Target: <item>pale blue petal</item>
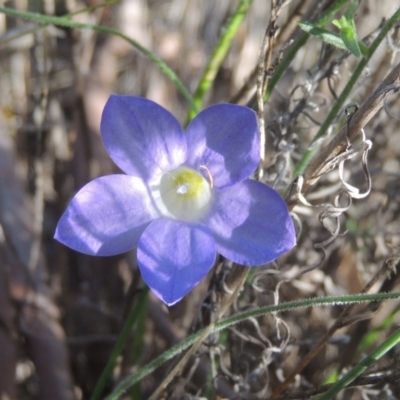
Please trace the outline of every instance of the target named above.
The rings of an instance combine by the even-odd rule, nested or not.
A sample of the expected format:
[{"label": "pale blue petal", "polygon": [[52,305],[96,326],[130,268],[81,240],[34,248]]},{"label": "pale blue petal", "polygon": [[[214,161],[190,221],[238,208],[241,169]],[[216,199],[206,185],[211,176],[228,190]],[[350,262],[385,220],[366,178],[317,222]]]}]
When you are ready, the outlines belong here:
[{"label": "pale blue petal", "polygon": [[112,175],[102,177],[92,181],[83,187],[74,197],[59,222],[55,234],[55,239],[75,250],[89,255],[108,256],[118,254],[129,250],[137,245],[141,234],[153,219],[159,216],[150,199],[148,189],[141,179],[125,175]]},{"label": "pale blue petal", "polygon": [[230,260],[243,265],[261,265],[272,261],[295,246],[296,240],[294,227],[285,202],[276,191],[264,184],[253,180],[247,180],[220,191],[214,210],[206,223],[211,230],[215,239],[217,251]]},{"label": "pale blue petal", "polygon": [[255,112],[247,107],[230,104],[217,104],[206,109],[197,115],[190,124],[187,129],[188,153],[187,164],[207,176],[206,167],[211,174],[214,186],[221,188],[232,185],[249,177],[255,170],[258,164],[260,156],[260,149],[257,120]]},{"label": "pale blue petal", "polygon": [[179,123],[171,113],[159,105],[149,100],[139,97],[112,95],[107,102],[102,115],[101,132],[104,144],[111,158],[125,173],[140,177],[146,181],[159,174],[177,167],[186,160],[186,141],[183,130]]},{"label": "pale blue petal", "polygon": [[139,266],[143,279],[158,297],[168,305],[172,305],[178,301],[197,285],[202,278],[206,275],[213,265],[216,257],[215,244],[211,234],[205,226],[198,224],[186,223],[164,219],[159,219],[152,222],[147,228],[141,237],[138,247],[137,256]]}]

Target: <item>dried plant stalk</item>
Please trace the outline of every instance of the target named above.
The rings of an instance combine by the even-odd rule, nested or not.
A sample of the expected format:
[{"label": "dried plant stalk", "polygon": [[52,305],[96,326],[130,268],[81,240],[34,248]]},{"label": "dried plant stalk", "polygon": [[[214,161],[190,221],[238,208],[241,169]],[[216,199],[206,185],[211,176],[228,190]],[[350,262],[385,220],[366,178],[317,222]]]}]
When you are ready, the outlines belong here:
[{"label": "dried plant stalk", "polygon": [[[307,167],[303,176],[304,182],[301,188],[301,193],[304,194],[315,184],[323,174],[331,170],[337,164],[337,156],[344,152],[349,142],[351,142],[383,106],[386,98],[388,94],[397,92],[400,88],[400,62],[388,75],[378,87],[367,99],[354,114],[327,146],[321,150],[311,163]],[[290,191],[286,197],[286,202],[291,210],[297,204],[298,200],[297,179],[292,184]]]}]

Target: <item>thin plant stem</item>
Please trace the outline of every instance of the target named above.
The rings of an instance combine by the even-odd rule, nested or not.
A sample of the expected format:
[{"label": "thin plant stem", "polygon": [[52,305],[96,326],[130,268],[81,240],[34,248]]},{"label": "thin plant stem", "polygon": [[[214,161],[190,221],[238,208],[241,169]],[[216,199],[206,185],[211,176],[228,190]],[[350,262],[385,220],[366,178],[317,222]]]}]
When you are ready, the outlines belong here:
[{"label": "thin plant stem", "polygon": [[141,310],[144,308],[147,301],[148,293],[148,287],[146,286],[140,293],[136,302],[126,320],[118,337],[110,357],[100,377],[90,398],[90,400],[95,400],[99,399],[110,376],[115,366],[117,359],[120,355],[132,331],[133,326],[136,322]]},{"label": "thin plant stem", "polygon": [[0,12],[12,17],[25,19],[38,22],[47,25],[56,25],[80,29],[90,29],[99,32],[119,37],[129,43],[149,59],[173,82],[194,111],[199,112],[190,93],[183,83],[169,66],[152,52],[141,45],[136,41],[117,30],[106,26],[76,22],[67,17],[58,17],[45,15],[37,13],[26,12],[4,7],[0,7]]},{"label": "thin plant stem", "polygon": [[[298,374],[299,375],[310,362],[328,342],[336,331],[346,325],[346,321],[354,308],[355,303],[345,306],[336,320],[327,331],[311,349],[294,369],[287,375],[285,379],[271,394],[271,399],[274,399],[285,391]],[[390,269],[399,262],[396,256],[385,261],[380,269],[374,275],[363,288],[360,295],[367,293],[379,280],[383,276],[387,274]]]},{"label": "thin plant stem", "polygon": [[217,323],[224,315],[227,311],[237,299],[240,293],[240,291],[247,277],[249,272],[249,268],[243,271],[242,278],[240,282],[238,282],[233,293],[228,299],[228,300],[221,308],[216,319],[216,322],[211,323],[208,327],[203,330],[201,335],[173,369],[167,376],[156,390],[148,400],[157,400],[159,396],[176,375],[180,373],[190,359],[200,347],[204,341],[215,329]]},{"label": "thin plant stem", "polygon": [[[396,298],[400,298],[400,292],[394,292],[390,293],[364,294],[330,297],[305,299],[303,300],[283,303],[276,305],[262,307],[255,309],[242,312],[229,317],[215,324],[213,332],[224,330],[249,318],[255,318],[263,315],[306,307],[330,305],[336,305],[351,304],[369,301],[379,301]],[[188,337],[156,358],[148,364],[122,381],[105,400],[116,400],[131,387],[167,361],[178,355],[183,351],[198,341],[204,334],[208,327]]]},{"label": "thin plant stem", "polygon": [[347,373],[338,381],[325,392],[325,393],[318,397],[318,400],[329,400],[331,399],[342,390],[346,388],[350,384],[375,362],[378,360],[400,342],[400,329],[397,329],[390,337],[383,342],[380,346],[367,356]]},{"label": "thin plant stem", "polygon": [[400,17],[400,7],[385,24],[369,48],[367,55],[362,58],[342,92],[333,105],[327,117],[322,124],[319,130],[310,143],[309,147],[297,165],[294,174],[296,176],[302,174],[318,148],[316,143],[326,136],[327,131],[343,106],[347,98],[350,94],[363,71],[379,46],[388,33],[394,26]]},{"label": "thin plant stem", "polygon": [[[197,110],[201,110],[203,103],[205,94],[209,91],[214,81],[222,63],[230,47],[231,43],[237,32],[253,1],[254,0],[241,0],[233,14],[227,23],[222,29],[222,34],[212,54],[200,80],[196,90],[193,96],[194,104]],[[187,118],[187,123],[197,114],[193,108],[189,112]]]},{"label": "thin plant stem", "polygon": [[[264,101],[267,102],[271,95],[276,85],[280,79],[289,67],[295,56],[301,47],[303,47],[311,35],[308,33],[304,32],[290,47],[286,55],[282,60],[282,61],[277,67],[275,71],[272,75],[269,81],[267,89],[264,96]],[[349,0],[338,0],[330,6],[321,16],[315,23],[315,25],[321,27],[325,25],[333,16],[336,12],[340,10]]]},{"label": "thin plant stem", "polygon": [[258,65],[256,96],[257,98],[257,114],[259,125],[260,149],[260,160],[256,174],[258,180],[262,180],[264,173],[265,150],[266,140],[264,114],[264,95],[268,87],[270,76],[269,72],[272,67],[272,56],[274,48],[276,26],[276,22],[282,8],[288,5],[290,1],[278,2],[275,0],[271,0],[271,13],[269,23],[264,35],[263,42],[261,47]]},{"label": "thin plant stem", "polygon": [[[272,74],[268,83],[268,87],[264,96],[264,102],[267,102],[271,95],[276,85],[287,70],[300,48],[303,47],[311,35],[308,33],[302,31],[297,39],[288,47],[288,51],[284,55]],[[333,16],[339,10],[350,0],[337,0],[324,12],[314,23],[315,25],[321,27],[325,25]],[[231,100],[231,102],[239,102],[242,97],[248,92],[251,85],[257,79],[258,68],[254,69],[247,83]],[[257,107],[257,103],[256,94],[249,100],[248,105],[254,109]]]},{"label": "thin plant stem", "polygon": [[368,96],[358,109],[342,128],[323,149],[318,152],[318,154],[306,168],[302,176],[304,181],[301,187],[298,187],[295,181],[291,185],[285,197],[286,202],[290,210],[299,202],[299,189],[303,196],[317,183],[321,176],[332,169],[335,165],[335,158],[339,156],[347,147],[349,140],[351,143],[359,133],[379,111],[384,105],[387,97],[391,94],[398,93],[400,85],[400,63],[398,63],[388,74],[375,90]]}]

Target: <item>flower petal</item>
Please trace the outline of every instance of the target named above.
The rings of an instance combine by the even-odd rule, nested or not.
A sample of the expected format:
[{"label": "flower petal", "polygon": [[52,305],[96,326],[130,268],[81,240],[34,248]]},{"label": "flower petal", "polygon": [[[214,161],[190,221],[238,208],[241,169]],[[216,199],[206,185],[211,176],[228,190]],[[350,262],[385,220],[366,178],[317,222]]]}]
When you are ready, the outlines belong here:
[{"label": "flower petal", "polygon": [[210,232],[204,225],[184,223],[166,219],[159,219],[152,222],[147,228],[140,239],[137,253],[138,263],[144,280],[159,298],[168,305],[173,305],[194,288],[213,266],[216,255],[214,241]]},{"label": "flower petal", "polygon": [[93,180],[82,188],[74,197],[58,224],[55,235],[55,239],[75,250],[86,254],[104,256],[115,255],[126,251],[136,246],[142,233],[152,220],[159,216],[151,202],[147,187],[139,178],[123,175],[110,175]]},{"label": "flower petal", "polygon": [[150,180],[154,175],[175,168],[186,160],[186,141],[183,130],[179,123],[171,113],[159,105],[149,100],[139,97],[112,95],[107,102],[102,115],[101,132],[104,144],[111,158],[125,173],[140,177],[146,181]]},{"label": "flower petal", "polygon": [[253,110],[243,106],[228,104],[217,104],[206,109],[198,114],[192,121],[187,129],[188,155],[187,164],[195,169],[204,172],[206,167],[212,176],[214,185],[218,188],[232,185],[249,177],[257,167],[259,160],[260,148],[256,115]]},{"label": "flower petal", "polygon": [[270,262],[289,250],[296,244],[295,230],[285,202],[278,193],[268,186],[259,182],[249,179],[220,191],[217,206],[206,223],[212,232],[216,243],[216,250],[231,261],[246,265],[258,265]]}]

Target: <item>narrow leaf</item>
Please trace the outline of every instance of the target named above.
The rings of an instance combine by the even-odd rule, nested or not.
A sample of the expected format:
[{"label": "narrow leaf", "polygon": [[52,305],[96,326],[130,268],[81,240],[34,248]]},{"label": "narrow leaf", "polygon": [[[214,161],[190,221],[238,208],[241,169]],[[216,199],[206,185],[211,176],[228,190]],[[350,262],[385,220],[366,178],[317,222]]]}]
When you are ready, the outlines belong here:
[{"label": "narrow leaf", "polygon": [[388,33],[395,25],[400,18],[400,7],[387,21],[377,36],[368,49],[362,42],[360,42],[362,50],[365,56],[360,61],[349,80],[346,86],[331,109],[327,117],[321,126],[319,130],[311,142],[308,150],[304,154],[295,169],[294,176],[297,176],[303,173],[319,146],[312,146],[323,138],[324,138],[329,127],[333,122],[360,76],[371,58]]},{"label": "narrow leaf", "polygon": [[[215,327],[215,331],[220,331],[243,321],[249,318],[254,318],[271,313],[291,310],[297,308],[324,305],[329,305],[350,304],[365,301],[379,301],[392,298],[399,298],[400,292],[393,292],[391,293],[363,294],[344,296],[306,299],[274,305],[266,306],[254,309],[247,310],[231,316],[217,323]],[[105,400],[116,400],[131,387],[168,360],[179,354],[198,340],[204,332],[204,330],[199,330],[165,352],[137,371],[127,377],[122,381],[118,385]]]},{"label": "narrow leaf", "polygon": [[351,3],[349,7],[346,11],[344,15],[344,16],[347,20],[351,20],[354,21],[354,16],[358,6],[358,1],[356,0],[352,2]]},{"label": "narrow leaf", "polygon": [[301,29],[310,34],[318,38],[326,43],[333,45],[341,49],[346,50],[348,49],[340,35],[330,32],[327,30],[306,22],[300,22],[299,25]]},{"label": "narrow leaf", "polygon": [[326,392],[317,399],[322,400],[329,400],[334,398],[340,391],[344,389],[348,386],[358,377],[378,360],[388,352],[395,346],[400,342],[400,329],[398,329],[374,351],[368,355],[354,367],[349,371],[337,382]]},{"label": "narrow leaf", "polygon": [[332,21],[333,26],[334,24],[340,31],[343,27],[342,22],[339,20],[336,19]]},{"label": "narrow leaf", "polygon": [[346,47],[352,54],[358,58],[362,56],[360,48],[358,44],[358,41],[356,33],[354,29],[347,27],[345,27],[341,29],[340,37],[341,37]]},{"label": "narrow leaf", "polygon": [[[361,57],[362,53],[359,46],[354,18],[354,16],[358,6],[358,1],[353,1],[344,15],[341,19],[341,22],[339,27],[340,31],[340,35],[349,51],[358,58]],[[337,24],[334,25],[338,26]]]}]

